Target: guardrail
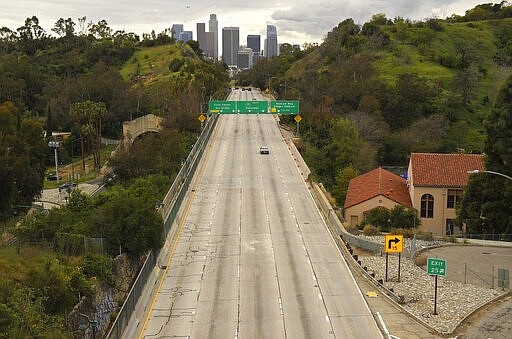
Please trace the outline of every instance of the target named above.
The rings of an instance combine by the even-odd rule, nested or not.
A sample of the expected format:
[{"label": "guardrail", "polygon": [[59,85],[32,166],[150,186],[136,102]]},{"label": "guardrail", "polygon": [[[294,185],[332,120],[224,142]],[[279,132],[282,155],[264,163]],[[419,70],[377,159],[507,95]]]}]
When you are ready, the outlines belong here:
[{"label": "guardrail", "polygon": [[[218,120],[218,116],[212,116],[206,121],[199,137],[185,161],[165,197],[162,204],[159,209],[164,221],[164,240],[172,230],[172,226],[177,217],[182,202],[186,194],[191,181],[206,146]],[[114,339],[121,338],[135,309],[136,305],[143,290],[161,256],[166,254],[161,251],[150,251],[136,279],[106,337]]]}]

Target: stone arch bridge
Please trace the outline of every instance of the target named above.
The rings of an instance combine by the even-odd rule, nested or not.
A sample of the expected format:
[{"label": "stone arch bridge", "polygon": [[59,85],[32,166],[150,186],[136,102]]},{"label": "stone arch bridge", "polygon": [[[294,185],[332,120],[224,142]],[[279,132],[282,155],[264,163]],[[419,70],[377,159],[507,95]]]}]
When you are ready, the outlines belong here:
[{"label": "stone arch bridge", "polygon": [[128,144],[133,144],[134,140],[141,135],[147,133],[151,132],[156,133],[160,132],[161,128],[162,118],[152,114],[149,114],[133,120],[123,122],[123,130],[124,142]]}]

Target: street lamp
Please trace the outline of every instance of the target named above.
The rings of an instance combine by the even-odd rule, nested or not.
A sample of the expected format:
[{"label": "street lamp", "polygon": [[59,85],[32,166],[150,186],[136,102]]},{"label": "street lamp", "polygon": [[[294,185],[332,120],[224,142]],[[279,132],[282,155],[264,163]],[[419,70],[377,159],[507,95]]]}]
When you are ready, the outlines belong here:
[{"label": "street lamp", "polygon": [[483,170],[473,169],[475,170],[470,170],[466,172],[469,174],[486,173],[494,174],[500,176],[504,177],[508,179],[512,180],[512,177],[509,176],[502,173],[496,172],[495,171]]},{"label": "street lamp", "polygon": [[57,182],[59,182],[58,163],[58,153],[57,149],[61,146],[61,142],[55,141],[51,141],[47,143],[49,147],[54,149],[55,165],[56,172],[56,176]]}]

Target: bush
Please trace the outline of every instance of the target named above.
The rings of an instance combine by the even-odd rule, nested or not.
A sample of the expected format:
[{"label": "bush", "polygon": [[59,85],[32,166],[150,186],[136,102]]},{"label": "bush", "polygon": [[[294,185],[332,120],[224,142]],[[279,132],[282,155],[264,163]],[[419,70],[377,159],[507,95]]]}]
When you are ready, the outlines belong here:
[{"label": "bush", "polygon": [[415,260],[415,264],[418,266],[423,266],[427,264],[427,257],[424,255],[418,255]]},{"label": "bush", "polygon": [[402,235],[406,238],[413,238],[415,232],[416,231],[412,229],[396,228],[391,228],[389,232],[391,234],[398,235]]},{"label": "bush", "polygon": [[359,234],[359,230],[356,224],[352,226],[347,224],[344,224],[344,227],[347,232],[351,234],[357,235]]},{"label": "bush", "polygon": [[83,269],[83,273],[89,278],[95,277],[100,280],[103,281],[112,286],[115,281],[115,277],[112,271],[113,267],[113,260],[108,256],[101,255],[97,254],[87,254],[83,259],[82,263]]},{"label": "bush", "polygon": [[416,235],[417,235],[417,238],[423,240],[427,241],[431,241],[433,240],[433,236],[431,232],[418,231]]},{"label": "bush", "polygon": [[370,225],[366,225],[363,230],[363,234],[367,236],[377,235],[381,234],[380,233],[377,227]]}]

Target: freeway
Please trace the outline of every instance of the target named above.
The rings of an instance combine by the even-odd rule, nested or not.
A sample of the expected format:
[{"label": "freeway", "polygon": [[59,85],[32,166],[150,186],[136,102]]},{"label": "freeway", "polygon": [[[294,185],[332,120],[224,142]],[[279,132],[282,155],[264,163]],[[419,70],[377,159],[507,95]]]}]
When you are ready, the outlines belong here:
[{"label": "freeway", "polygon": [[[347,266],[329,234],[304,181],[279,131],[275,116],[268,114],[254,115],[221,115],[207,152],[199,169],[185,220],[156,296],[141,327],[140,338],[378,338],[383,337]],[[266,100],[258,90],[244,91],[233,90],[228,100]],[[269,146],[270,154],[259,154],[261,145]]]}]

